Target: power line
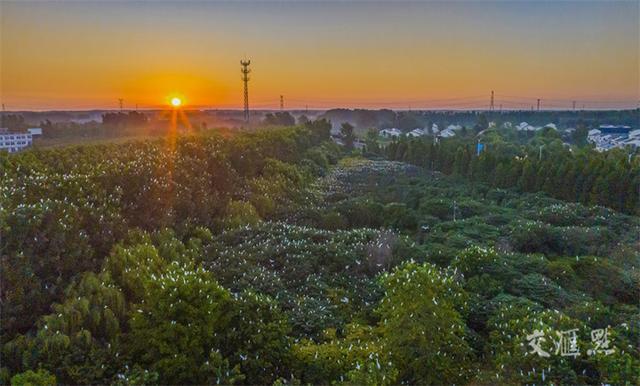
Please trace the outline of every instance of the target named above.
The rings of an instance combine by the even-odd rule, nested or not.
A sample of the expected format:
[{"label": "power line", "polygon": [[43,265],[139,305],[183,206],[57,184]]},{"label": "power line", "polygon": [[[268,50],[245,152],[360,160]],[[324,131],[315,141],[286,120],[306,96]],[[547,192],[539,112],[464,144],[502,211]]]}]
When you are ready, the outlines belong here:
[{"label": "power line", "polygon": [[[500,109],[511,108],[538,111],[542,108],[542,98],[545,102],[544,109],[552,109],[569,110],[573,108],[575,102],[575,111],[580,104],[586,104],[593,108],[599,107],[595,101],[583,101],[576,99],[560,99],[519,96],[508,96],[496,93],[492,90],[490,97],[489,105],[486,104],[486,97],[478,96],[452,97],[453,98],[400,100],[396,101],[369,99],[346,100],[342,98],[299,99],[293,98],[288,99],[289,106],[307,110],[312,103],[315,107],[327,109],[336,108],[364,109],[371,108],[379,108],[421,110],[484,110],[495,111],[497,106],[501,105]],[[605,108],[612,104],[619,103],[632,104],[634,108],[637,101],[596,101],[602,104],[600,107]],[[257,104],[266,107],[270,106],[277,108],[279,101],[269,100],[262,100]],[[620,105],[615,108],[625,108]]]},{"label": "power line", "polygon": [[250,121],[249,120],[249,97],[248,90],[249,74],[251,71],[249,68],[250,60],[240,60],[241,67],[242,79],[244,86],[244,117],[246,122]]}]

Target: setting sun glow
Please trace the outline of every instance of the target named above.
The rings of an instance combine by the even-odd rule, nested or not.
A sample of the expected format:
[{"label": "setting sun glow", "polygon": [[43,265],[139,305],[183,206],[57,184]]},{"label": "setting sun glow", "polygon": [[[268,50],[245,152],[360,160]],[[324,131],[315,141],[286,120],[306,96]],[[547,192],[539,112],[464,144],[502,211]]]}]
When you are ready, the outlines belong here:
[{"label": "setting sun glow", "polygon": [[182,100],[180,98],[176,97],[175,97],[171,99],[171,105],[175,107],[179,107],[182,103]]}]

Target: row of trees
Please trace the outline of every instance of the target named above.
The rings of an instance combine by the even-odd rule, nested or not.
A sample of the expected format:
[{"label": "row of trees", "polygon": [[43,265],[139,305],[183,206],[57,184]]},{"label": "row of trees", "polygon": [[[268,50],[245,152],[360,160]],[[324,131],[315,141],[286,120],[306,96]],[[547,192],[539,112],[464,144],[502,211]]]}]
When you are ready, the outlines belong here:
[{"label": "row of trees", "polygon": [[385,128],[395,127],[407,132],[416,128],[431,128],[434,123],[441,129],[451,124],[457,124],[464,125],[470,128],[477,124],[479,118],[494,122],[499,126],[504,122],[510,122],[515,125],[524,121],[537,126],[541,126],[553,122],[563,128],[584,125],[592,128],[600,124],[637,125],[640,115],[640,109],[624,110],[540,111],[519,110],[515,111],[445,111],[436,110],[395,111],[387,109],[376,110],[354,109],[330,109],[320,116],[335,122],[349,122],[355,126],[357,130],[362,131],[372,127]]},{"label": "row of trees", "polygon": [[[640,204],[638,192],[640,185],[640,156],[630,156],[627,151],[620,149],[600,153],[588,148],[571,148],[564,146],[551,130],[548,139],[543,133],[523,147],[505,141],[499,136],[486,135],[479,139],[471,138],[454,138],[436,142],[430,137],[409,140],[403,139],[392,143],[384,149],[384,155],[391,159],[404,161],[448,174],[458,174],[494,187],[507,188],[516,188],[524,192],[544,192],[554,197],[569,201],[593,205],[602,205],[628,213],[640,213]],[[486,148],[478,156],[475,144],[482,141]]]},{"label": "row of trees", "polygon": [[146,114],[140,112],[134,111],[130,111],[126,113],[122,112],[110,112],[102,114],[102,124],[116,127],[133,126],[143,127],[149,120]]}]

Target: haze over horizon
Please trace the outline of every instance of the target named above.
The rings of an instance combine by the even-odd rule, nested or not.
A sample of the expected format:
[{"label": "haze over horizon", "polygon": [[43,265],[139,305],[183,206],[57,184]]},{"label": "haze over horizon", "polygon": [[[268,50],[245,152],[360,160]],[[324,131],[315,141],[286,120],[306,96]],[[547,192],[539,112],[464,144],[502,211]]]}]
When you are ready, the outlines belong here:
[{"label": "haze over horizon", "polygon": [[347,107],[380,108],[486,108],[491,90],[496,90],[496,105],[503,104],[505,109],[528,107],[541,97],[543,109],[571,108],[572,100],[589,108],[636,108],[640,95],[639,75],[640,7],[638,1],[546,3],[548,2],[519,2],[391,3],[289,3],[100,2],[0,3],[0,98],[8,110],[35,110],[114,109],[122,97],[126,108],[161,108],[173,94],[183,96],[186,107],[240,108],[243,100],[238,60],[250,57],[253,71],[249,88],[252,109],[278,108],[280,94],[284,95],[287,109]]}]

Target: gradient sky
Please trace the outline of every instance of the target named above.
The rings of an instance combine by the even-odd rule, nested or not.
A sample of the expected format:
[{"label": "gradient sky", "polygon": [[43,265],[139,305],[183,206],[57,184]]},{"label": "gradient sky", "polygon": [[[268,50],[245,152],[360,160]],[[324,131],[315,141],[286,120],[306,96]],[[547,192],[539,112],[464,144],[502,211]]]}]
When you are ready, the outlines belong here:
[{"label": "gradient sky", "polygon": [[640,97],[639,72],[640,28],[639,1],[561,2],[393,2],[381,3],[361,2],[303,3],[281,2],[161,2],[157,1],[57,2],[0,2],[0,98],[8,110],[116,108],[120,97],[125,99],[125,107],[149,108],[162,106],[172,94],[182,95],[190,106],[237,109],[243,102],[238,60],[246,56],[252,60],[251,103],[256,108],[277,107],[282,93],[288,108],[367,107],[411,108],[487,107],[491,89],[496,91],[496,105],[503,103],[505,108],[527,106],[542,97],[542,108],[569,108],[573,99],[589,108],[636,107]]}]

